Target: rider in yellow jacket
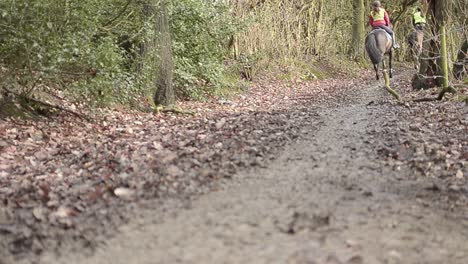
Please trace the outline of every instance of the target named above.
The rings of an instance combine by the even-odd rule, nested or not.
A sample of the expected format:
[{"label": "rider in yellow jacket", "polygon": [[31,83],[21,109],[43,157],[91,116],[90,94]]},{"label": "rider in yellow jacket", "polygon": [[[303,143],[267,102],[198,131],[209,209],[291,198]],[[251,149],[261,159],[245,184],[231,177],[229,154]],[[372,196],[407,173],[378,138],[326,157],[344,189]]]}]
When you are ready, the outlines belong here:
[{"label": "rider in yellow jacket", "polygon": [[413,25],[415,28],[416,29],[423,30],[425,26],[426,22],[426,19],[423,13],[421,8],[419,6],[414,13],[412,19]]}]

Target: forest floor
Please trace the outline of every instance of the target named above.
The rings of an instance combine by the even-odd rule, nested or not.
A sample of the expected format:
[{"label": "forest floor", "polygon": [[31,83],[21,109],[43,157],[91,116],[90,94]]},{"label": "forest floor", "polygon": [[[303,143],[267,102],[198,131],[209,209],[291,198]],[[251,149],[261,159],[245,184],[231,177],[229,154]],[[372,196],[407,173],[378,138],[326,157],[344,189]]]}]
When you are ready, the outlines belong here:
[{"label": "forest floor", "polygon": [[[229,100],[211,100],[205,103],[185,102],[180,106],[197,111],[196,115],[157,114],[117,111],[87,113],[93,122],[62,114],[34,121],[4,120],[0,121],[0,170],[0,263],[318,263],[468,263],[468,109],[465,104],[452,101],[416,103],[412,102],[396,103],[368,71],[359,78],[349,78],[341,75],[332,80],[286,82],[267,77],[257,80],[248,92]],[[424,96],[410,90],[411,70],[405,70],[393,79],[393,86],[407,99]]]}]

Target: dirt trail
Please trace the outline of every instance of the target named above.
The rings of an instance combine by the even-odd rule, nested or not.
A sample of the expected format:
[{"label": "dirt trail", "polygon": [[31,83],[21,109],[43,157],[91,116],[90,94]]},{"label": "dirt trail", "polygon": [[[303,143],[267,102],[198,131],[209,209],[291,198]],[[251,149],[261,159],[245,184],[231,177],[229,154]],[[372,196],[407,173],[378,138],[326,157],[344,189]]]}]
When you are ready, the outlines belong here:
[{"label": "dirt trail", "polygon": [[266,168],[258,168],[235,176],[233,180],[222,184],[219,190],[203,196],[190,202],[172,201],[156,211],[147,212],[135,217],[133,222],[121,228],[121,234],[111,240],[91,256],[64,254],[58,261],[54,254],[43,254],[41,263],[272,263],[468,263],[468,221],[461,216],[434,208],[418,198],[418,193],[427,192],[428,182],[413,180],[410,170],[403,168],[398,172],[379,163],[375,149],[368,142],[370,130],[377,128],[390,112],[387,104],[366,105],[371,101],[377,102],[388,96],[382,89],[370,86],[361,88],[359,97],[351,95],[335,106],[314,109],[320,116],[320,125],[304,128],[304,139],[288,147],[278,159]]}]

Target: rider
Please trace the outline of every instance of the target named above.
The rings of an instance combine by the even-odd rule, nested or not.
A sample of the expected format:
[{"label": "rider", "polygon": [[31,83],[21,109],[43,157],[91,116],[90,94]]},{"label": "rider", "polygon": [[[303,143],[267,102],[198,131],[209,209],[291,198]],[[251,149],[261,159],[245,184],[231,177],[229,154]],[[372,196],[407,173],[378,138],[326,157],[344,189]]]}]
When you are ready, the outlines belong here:
[{"label": "rider", "polygon": [[386,10],[381,7],[381,5],[380,1],[374,1],[373,4],[373,9],[370,14],[369,17],[369,24],[374,28],[379,28],[383,29],[392,37],[393,43],[393,48],[399,48],[399,46],[396,42],[396,37],[391,27],[389,16]]},{"label": "rider", "polygon": [[424,29],[424,28],[426,24],[426,19],[422,11],[421,7],[417,7],[416,11],[413,14],[413,19],[412,17],[413,26],[416,28],[414,29],[420,30]]}]

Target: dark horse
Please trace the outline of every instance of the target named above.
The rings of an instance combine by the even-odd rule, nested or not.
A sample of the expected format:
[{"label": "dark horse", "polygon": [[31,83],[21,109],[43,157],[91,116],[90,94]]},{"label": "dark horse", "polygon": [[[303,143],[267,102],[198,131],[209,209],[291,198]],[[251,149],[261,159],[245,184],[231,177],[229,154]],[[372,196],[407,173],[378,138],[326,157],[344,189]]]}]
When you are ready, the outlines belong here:
[{"label": "dark horse", "polygon": [[417,25],[414,31],[409,34],[407,38],[407,43],[409,44],[411,51],[413,59],[414,64],[414,68],[417,69],[419,68],[419,59],[422,53],[423,42],[424,36],[424,27],[420,25]]},{"label": "dark horse", "polygon": [[387,65],[385,64],[384,55],[387,54],[389,55],[389,70],[390,77],[391,79],[393,74],[392,65],[392,57],[393,53],[392,46],[392,40],[390,36],[385,30],[381,29],[373,29],[367,36],[365,42],[365,47],[368,54],[374,66],[374,69],[376,73],[376,79],[379,80],[379,65],[382,61],[382,66],[385,71]]}]

